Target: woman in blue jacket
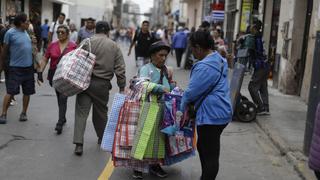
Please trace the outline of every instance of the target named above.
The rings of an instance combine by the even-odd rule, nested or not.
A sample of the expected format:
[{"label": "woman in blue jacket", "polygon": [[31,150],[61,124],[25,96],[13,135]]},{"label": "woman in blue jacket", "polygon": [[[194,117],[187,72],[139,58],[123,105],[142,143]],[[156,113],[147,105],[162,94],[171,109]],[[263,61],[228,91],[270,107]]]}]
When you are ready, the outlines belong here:
[{"label": "woman in blue jacket", "polygon": [[198,109],[196,113],[196,120],[198,139],[197,146],[201,162],[202,172],[201,180],[211,180],[215,179],[218,173],[219,166],[220,144],[220,137],[222,132],[232,118],[232,109],[229,86],[227,77],[228,71],[228,67],[227,62],[218,52],[211,50],[214,45],[214,42],[209,33],[202,31],[197,31],[190,36],[190,43],[192,52],[196,59],[201,60],[192,67],[189,84],[182,98],[181,108],[185,109],[188,104],[193,103]]}]

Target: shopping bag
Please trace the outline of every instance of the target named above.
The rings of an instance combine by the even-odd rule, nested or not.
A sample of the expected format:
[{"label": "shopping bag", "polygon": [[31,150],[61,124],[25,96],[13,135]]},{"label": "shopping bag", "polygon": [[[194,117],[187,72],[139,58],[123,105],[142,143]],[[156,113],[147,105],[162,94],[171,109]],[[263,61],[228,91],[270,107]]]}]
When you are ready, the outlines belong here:
[{"label": "shopping bag", "polygon": [[129,159],[113,158],[113,163],[115,167],[123,167],[136,170],[142,172],[147,173],[149,172],[149,168],[150,164],[158,164],[163,163],[163,160],[155,159],[148,159],[140,160],[132,159],[134,158]]},{"label": "shopping bag", "polygon": [[169,166],[183,161],[192,157],[195,156],[195,150],[191,150],[193,151],[189,151],[173,156],[168,155],[170,154],[166,154],[165,158],[164,159],[163,165]]},{"label": "shopping bag", "polygon": [[174,156],[182,153],[188,151],[192,150],[193,146],[193,139],[194,138],[185,136],[183,131],[177,131],[175,135],[174,136],[170,136],[168,137],[169,153],[170,156]]},{"label": "shopping bag", "polygon": [[119,145],[121,146],[128,147],[132,147],[133,143],[134,135],[135,135],[138,123],[138,121],[140,113],[140,101],[134,100],[126,100],[123,107],[124,108],[121,120],[119,122],[119,133],[120,138]]},{"label": "shopping bag", "polygon": [[[144,101],[143,102],[142,107],[139,118],[138,127],[137,129],[135,138],[132,149],[131,156],[136,159],[141,160],[143,159],[146,152],[147,147],[155,125],[156,125],[156,120],[158,116],[159,110],[160,112],[160,107],[158,103],[156,101],[152,100],[148,101],[146,100]],[[145,97],[149,97],[146,94]]]},{"label": "shopping bag", "polygon": [[149,142],[148,143],[146,151],[144,155],[144,158],[150,158],[163,159],[165,155],[165,136],[164,134],[160,132],[160,128],[159,127],[161,122],[163,118],[163,113],[164,105],[163,103],[159,103],[159,110],[157,114],[157,118],[155,120],[155,124],[152,130]]},{"label": "shopping bag", "polygon": [[[79,93],[85,90],[89,87],[96,56],[91,53],[91,45],[89,37],[83,41],[79,48],[68,53],[62,57],[58,65],[57,64],[57,69],[54,75],[53,80],[53,87],[59,92],[66,96],[71,96]],[[85,50],[82,48],[84,45],[88,45],[89,51]]]},{"label": "shopping bag", "polygon": [[114,96],[113,102],[111,108],[110,114],[109,114],[107,123],[105,128],[101,145],[101,148],[105,151],[112,152],[114,140],[115,133],[119,117],[120,110],[124,103],[126,96],[125,94],[116,93]]},{"label": "shopping bag", "polygon": [[179,130],[180,127],[179,127],[177,123],[175,123],[180,116],[178,115],[177,117],[177,111],[181,110],[180,109],[180,105],[182,97],[183,96],[170,94],[165,94],[164,97],[165,105],[163,122],[162,120],[161,125],[161,132],[171,136],[175,134],[175,132]]}]

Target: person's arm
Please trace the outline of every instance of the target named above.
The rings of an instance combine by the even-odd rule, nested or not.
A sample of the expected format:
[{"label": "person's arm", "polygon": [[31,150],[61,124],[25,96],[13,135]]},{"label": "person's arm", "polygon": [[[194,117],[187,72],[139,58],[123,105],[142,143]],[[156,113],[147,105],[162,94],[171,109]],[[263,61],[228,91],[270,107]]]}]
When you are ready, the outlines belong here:
[{"label": "person's arm", "polygon": [[8,56],[8,50],[9,48],[7,44],[3,44],[1,52],[0,66],[0,70],[1,70],[0,72],[3,70],[5,65],[5,61]]},{"label": "person's arm", "polygon": [[191,75],[190,80],[188,86],[183,95],[183,97],[181,101],[181,109],[184,110],[186,106],[190,103],[195,102],[201,98],[206,91],[219,79],[220,73],[218,69],[219,68],[210,68],[206,65],[201,64],[196,66],[191,73]]},{"label": "person's arm", "polygon": [[114,71],[117,78],[117,84],[120,90],[120,93],[124,92],[124,91],[126,84],[126,79],[125,64],[123,56],[121,51],[119,47],[117,47],[117,51],[116,53],[115,60]]},{"label": "person's arm", "polygon": [[[138,76],[141,78],[149,78],[151,82],[152,81],[152,77],[151,77],[153,72],[152,71],[148,66],[144,66],[140,68]],[[170,90],[163,85],[162,84],[152,83],[153,87],[154,86],[152,90],[153,93],[166,93],[170,91]]]},{"label": "person's arm", "polygon": [[137,33],[135,33],[134,37],[130,45],[128,53],[128,56],[130,56],[132,48],[136,45],[137,37]]}]

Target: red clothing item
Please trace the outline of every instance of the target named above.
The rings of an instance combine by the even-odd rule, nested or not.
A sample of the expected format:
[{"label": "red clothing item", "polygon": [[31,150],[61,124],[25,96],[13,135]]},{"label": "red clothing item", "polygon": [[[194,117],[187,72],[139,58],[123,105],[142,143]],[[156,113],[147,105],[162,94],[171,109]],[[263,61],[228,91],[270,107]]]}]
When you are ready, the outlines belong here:
[{"label": "red clothing item", "polygon": [[[50,44],[46,51],[45,57],[49,59],[50,59],[50,69],[54,70],[55,69],[56,69],[58,62],[59,64],[58,60],[62,52],[61,51],[59,46],[59,42],[57,41]],[[77,48],[77,46],[74,42],[70,41],[69,42],[66,48],[66,49],[63,54],[64,55],[73,50]]]}]

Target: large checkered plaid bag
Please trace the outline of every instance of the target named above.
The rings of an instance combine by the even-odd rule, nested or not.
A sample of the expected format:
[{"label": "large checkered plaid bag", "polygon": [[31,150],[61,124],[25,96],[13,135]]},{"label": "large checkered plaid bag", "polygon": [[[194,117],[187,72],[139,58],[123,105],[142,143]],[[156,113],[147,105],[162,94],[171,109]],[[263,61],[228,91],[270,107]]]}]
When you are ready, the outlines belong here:
[{"label": "large checkered plaid bag", "polygon": [[101,148],[105,151],[112,152],[113,148],[114,140],[116,129],[118,122],[120,110],[123,105],[125,101],[126,95],[124,94],[116,93],[114,97],[110,113],[108,117],[108,120],[105,128],[103,137],[101,145]]},{"label": "large checkered plaid bag", "polygon": [[[58,65],[57,64],[57,69],[53,78],[53,87],[59,92],[67,96],[72,96],[81,92],[85,90],[89,87],[96,56],[91,53],[91,47],[90,38],[86,38],[82,43],[79,48],[68,53],[62,57]],[[88,45],[89,51],[82,48],[84,45]]]},{"label": "large checkered plaid bag", "polygon": [[139,98],[140,100],[140,94],[142,90],[142,86],[137,86],[132,90],[128,92],[127,91],[127,96],[125,101],[120,111],[119,116],[118,122],[116,130],[114,139],[113,152],[113,157],[125,159],[131,159],[131,152],[132,144],[134,137],[136,129],[136,126],[139,118],[140,108],[140,103]]}]

